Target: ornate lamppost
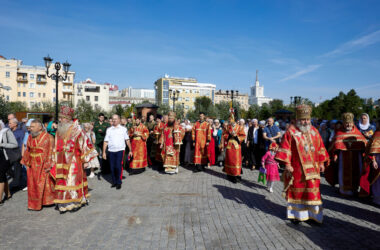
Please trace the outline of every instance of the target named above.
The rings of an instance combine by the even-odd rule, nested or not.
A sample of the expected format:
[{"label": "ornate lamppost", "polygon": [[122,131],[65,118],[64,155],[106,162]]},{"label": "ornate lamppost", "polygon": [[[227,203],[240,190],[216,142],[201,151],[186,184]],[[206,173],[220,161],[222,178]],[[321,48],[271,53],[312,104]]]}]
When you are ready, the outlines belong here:
[{"label": "ornate lamppost", "polygon": [[[71,64],[66,61],[66,62],[61,65],[61,63],[60,62],[56,62],[54,65],[54,67],[56,71],[56,73],[51,73],[53,74],[49,75],[49,69],[52,63],[53,59],[48,56],[43,58],[45,62],[46,72],[47,76],[56,82],[56,87],[55,91],[56,95],[56,113],[55,118],[57,122],[58,120],[59,107],[58,92],[58,84],[60,80],[63,81],[67,80],[68,72],[71,65]],[[59,72],[62,66],[63,66],[64,76],[59,74]]]},{"label": "ornate lamppost", "polygon": [[227,89],[226,94],[228,98],[230,95],[231,100],[230,105],[230,112],[233,111],[234,111],[233,108],[233,103],[234,97],[239,95],[239,91],[238,90],[234,91],[236,90],[228,90]]},{"label": "ornate lamppost", "polygon": [[173,103],[173,107],[172,109],[174,113],[175,111],[175,101],[177,101],[179,96],[179,92],[178,90],[174,90],[170,89],[169,92],[169,98],[172,99]]}]

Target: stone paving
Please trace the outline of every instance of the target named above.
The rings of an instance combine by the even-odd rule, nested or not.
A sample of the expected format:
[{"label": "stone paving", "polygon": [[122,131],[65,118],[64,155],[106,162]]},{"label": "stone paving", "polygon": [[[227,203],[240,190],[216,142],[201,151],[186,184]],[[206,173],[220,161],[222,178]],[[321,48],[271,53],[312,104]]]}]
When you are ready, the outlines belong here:
[{"label": "stone paving", "polygon": [[321,226],[305,223],[294,225],[286,220],[286,204],[281,195],[282,183],[276,183],[274,194],[269,193],[261,184],[257,184],[257,171],[244,170],[243,181],[237,185],[226,180],[221,168],[215,167],[199,174],[181,167],[178,175],[169,176],[149,169],[144,174],[126,177],[121,190],[111,189],[108,180],[101,178],[88,180],[91,191],[91,200],[89,205],[74,213],[59,214],[52,206],[37,212],[27,210],[27,192],[16,192],[12,199],[0,207],[0,249],[176,249],[380,249],[380,209],[357,199],[340,198],[335,189],[323,183],[321,187],[324,201],[324,222]]}]

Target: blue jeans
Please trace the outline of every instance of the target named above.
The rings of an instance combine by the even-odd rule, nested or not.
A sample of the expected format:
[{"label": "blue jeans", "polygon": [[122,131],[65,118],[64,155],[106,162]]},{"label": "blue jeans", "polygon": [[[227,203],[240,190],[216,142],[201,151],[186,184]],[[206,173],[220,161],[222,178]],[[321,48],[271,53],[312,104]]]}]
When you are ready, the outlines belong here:
[{"label": "blue jeans", "polygon": [[112,178],[112,183],[115,185],[122,184],[121,177],[122,162],[123,156],[124,151],[120,151],[116,152],[109,152],[109,159],[110,167]]}]

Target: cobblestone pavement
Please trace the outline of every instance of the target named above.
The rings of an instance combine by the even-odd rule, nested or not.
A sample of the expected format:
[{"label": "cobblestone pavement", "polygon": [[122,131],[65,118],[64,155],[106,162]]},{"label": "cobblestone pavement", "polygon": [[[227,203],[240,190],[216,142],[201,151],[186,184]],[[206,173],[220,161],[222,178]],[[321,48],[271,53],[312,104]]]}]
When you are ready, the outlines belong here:
[{"label": "cobblestone pavement", "polygon": [[243,183],[235,184],[228,182],[220,167],[214,167],[198,174],[181,167],[178,175],[171,176],[159,173],[150,169],[138,176],[127,176],[121,190],[112,189],[106,179],[92,179],[88,181],[91,189],[91,200],[89,205],[74,213],[68,213],[61,215],[53,207],[45,208],[39,212],[27,211],[27,192],[17,192],[12,199],[0,207],[0,249],[112,249],[321,249],[380,249],[380,209],[355,199],[340,198],[335,189],[323,183],[321,187],[324,201],[324,222],[321,226],[305,223],[294,225],[286,220],[286,204],[281,195],[282,183],[276,183],[274,194],[269,193],[261,184],[257,184],[257,171],[244,170]]}]

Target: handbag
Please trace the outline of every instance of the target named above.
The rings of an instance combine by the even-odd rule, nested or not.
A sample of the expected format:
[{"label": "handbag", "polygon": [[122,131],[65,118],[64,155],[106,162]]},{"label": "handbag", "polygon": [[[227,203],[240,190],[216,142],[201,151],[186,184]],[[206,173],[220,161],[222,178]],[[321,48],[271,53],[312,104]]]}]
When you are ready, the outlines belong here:
[{"label": "handbag", "polygon": [[[9,162],[10,160],[11,165],[16,162],[19,162],[21,159],[22,158],[20,149],[18,147],[16,148],[4,148],[8,157]],[[10,131],[9,129],[6,133],[7,142],[9,142],[8,137],[8,131]]]}]

